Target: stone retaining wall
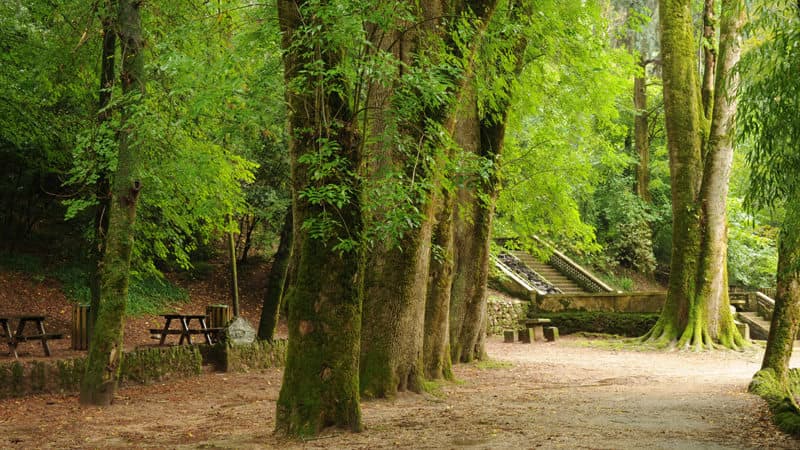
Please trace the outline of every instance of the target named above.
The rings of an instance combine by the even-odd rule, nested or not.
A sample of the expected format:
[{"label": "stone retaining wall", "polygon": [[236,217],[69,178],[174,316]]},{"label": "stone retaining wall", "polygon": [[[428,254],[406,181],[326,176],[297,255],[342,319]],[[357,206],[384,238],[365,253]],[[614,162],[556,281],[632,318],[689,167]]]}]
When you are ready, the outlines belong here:
[{"label": "stone retaining wall", "polygon": [[530,302],[510,299],[503,299],[495,297],[489,297],[487,305],[487,334],[492,335],[502,335],[504,329],[517,329],[519,326],[518,321],[526,318]]}]

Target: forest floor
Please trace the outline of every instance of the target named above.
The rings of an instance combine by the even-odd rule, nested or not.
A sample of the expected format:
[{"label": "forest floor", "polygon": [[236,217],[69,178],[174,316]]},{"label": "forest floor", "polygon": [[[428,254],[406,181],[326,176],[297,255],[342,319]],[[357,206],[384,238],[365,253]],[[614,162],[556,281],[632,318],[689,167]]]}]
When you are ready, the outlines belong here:
[{"label": "forest floor", "polygon": [[760,346],[740,353],[727,351],[699,353],[638,351],[615,348],[615,342],[567,336],[555,343],[505,344],[494,338],[489,341],[490,362],[455,366],[457,382],[439,384],[423,395],[403,393],[394,399],[363,402],[364,433],[329,430],[317,439],[303,442],[284,440],[273,435],[276,402],[281,381],[281,369],[239,374],[206,373],[200,377],[160,384],[122,388],[111,408],[102,409],[79,406],[75,396],[49,395],[0,400],[0,448],[92,448],[147,447],[166,448],[407,449],[644,448],[714,449],[719,448],[800,448],[800,442],[779,432],[771,423],[764,401],[746,392],[747,383],[760,364]]},{"label": "forest floor", "polygon": [[[329,430],[317,439],[303,442],[285,440],[273,435],[275,407],[282,375],[280,368],[241,374],[205,373],[199,377],[144,386],[128,386],[119,390],[114,405],[106,409],[80,407],[75,395],[45,395],[0,400],[0,448],[164,448],[409,449],[630,448],[800,448],[800,442],[779,432],[772,424],[764,401],[746,392],[748,382],[759,367],[763,350],[758,344],[743,352],[724,351],[697,353],[635,350],[613,339],[566,336],[555,343],[505,344],[492,337],[487,345],[491,361],[455,366],[456,382],[432,384],[424,395],[404,393],[392,400],[363,401],[364,433]],[[49,331],[69,330],[70,305],[53,280],[31,280],[21,273],[0,271],[0,313],[47,313]],[[184,312],[203,312],[204,304],[225,303],[228,293],[224,267],[219,267],[205,280],[177,280],[189,290],[192,302],[177,306]],[[267,265],[260,263],[242,267],[242,313],[252,322],[257,324]],[[160,320],[155,315],[129,320],[126,329],[126,348],[153,344],[145,330]],[[24,359],[41,359],[41,347],[28,343],[20,347]],[[68,338],[55,343],[55,357],[72,357]]]}]

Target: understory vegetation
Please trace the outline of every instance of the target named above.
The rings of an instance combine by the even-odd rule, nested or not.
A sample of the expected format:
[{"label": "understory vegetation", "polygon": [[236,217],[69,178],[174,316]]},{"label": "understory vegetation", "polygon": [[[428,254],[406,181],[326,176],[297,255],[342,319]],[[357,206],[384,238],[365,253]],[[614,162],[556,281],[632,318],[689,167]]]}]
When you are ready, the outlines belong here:
[{"label": "understory vegetation", "polygon": [[800,320],[800,194],[798,49],[800,5],[794,1],[694,0],[527,0],[445,1],[311,0],[168,2],[129,0],[5,0],[0,7],[0,264],[35,280],[56,279],[70,301],[91,305],[96,325],[81,390],[83,404],[110,405],[119,379],[126,317],[158,313],[188,300],[188,293],[168,281],[176,274],[202,278],[222,259],[236,281],[236,263],[271,260],[258,338],[272,344],[280,322],[288,329],[286,368],[276,411],[276,431],[294,437],[314,436],[329,426],[361,431],[361,398],[391,398],[403,391],[420,392],[452,377],[453,364],[486,363],[487,280],[502,240],[546,260],[556,249],[595,271],[616,290],[656,285],[668,292],[660,315],[583,312],[550,315],[563,334],[579,329],[637,337],[657,347],[702,350],[747,347],[730,307],[729,287],[776,292],[772,330],[759,389],[783,418],[787,410],[771,397],[778,387],[787,390],[786,371]]}]

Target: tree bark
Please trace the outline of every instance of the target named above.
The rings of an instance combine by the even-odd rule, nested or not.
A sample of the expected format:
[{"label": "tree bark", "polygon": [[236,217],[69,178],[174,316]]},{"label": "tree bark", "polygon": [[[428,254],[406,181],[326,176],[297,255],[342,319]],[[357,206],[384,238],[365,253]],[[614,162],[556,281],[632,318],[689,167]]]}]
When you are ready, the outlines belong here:
[{"label": "tree bark", "polygon": [[425,323],[423,349],[423,364],[425,378],[433,380],[445,378],[452,379],[452,365],[449,340],[449,320],[450,298],[454,272],[453,207],[453,194],[446,189],[442,188],[438,192],[434,202],[436,208],[435,223],[432,233],[431,242],[432,249],[430,259],[426,301],[425,306]]},{"label": "tree bark", "polygon": [[[450,324],[450,339],[452,362],[468,362],[486,357],[485,344],[486,322],[486,291],[488,275],[492,223],[499,185],[499,164],[502,153],[507,119],[512,100],[514,81],[523,68],[523,56],[528,41],[522,32],[497,38],[510,46],[502,58],[513,58],[514,66],[510,69],[502,69],[508,66],[507,61],[492,60],[501,56],[495,54],[488,59],[484,58],[477,63],[492,68],[492,76],[504,78],[504,82],[497,92],[493,108],[479,115],[477,90],[474,85],[469,87],[474,90],[472,98],[466,97],[462,103],[469,106],[459,120],[463,131],[454,138],[466,151],[474,151],[492,167],[487,174],[479,179],[473,180],[473,185],[459,190],[456,202],[455,243],[455,274],[451,295]],[[509,5],[510,20],[516,21],[533,13],[523,8],[522,2],[516,1]],[[493,7],[487,13],[494,14]]]},{"label": "tree bark", "polygon": [[[362,228],[360,183],[356,176],[362,163],[361,145],[349,99],[340,97],[344,90],[321,84],[317,77],[297,77],[306,70],[336,70],[340,53],[336,48],[322,52],[307,33],[306,25],[317,23],[319,33],[330,32],[327,25],[307,9],[306,1],[278,0],[278,10],[282,39],[289,117],[290,152],[292,172],[294,235],[297,258],[296,278],[287,296],[289,337],[286,365],[276,409],[276,432],[297,436],[315,435],[327,425],[359,431],[361,427],[358,366],[364,263],[362,250],[354,249],[340,251],[334,248],[343,239],[360,239]],[[345,166],[319,179],[301,160],[302,155],[318,154],[322,142],[335,142],[337,162]],[[328,185],[345,185],[351,194],[341,206],[311,201],[301,194],[308,189]],[[332,231],[323,237],[311,236],[303,224],[323,218],[327,210],[335,210],[337,219]],[[338,83],[334,78],[327,83]]]},{"label": "tree bark", "polygon": [[737,81],[731,71],[740,54],[739,32],[743,22],[743,7],[740,0],[723,1],[720,56],[722,63],[717,69],[712,117],[706,117],[701,88],[697,80],[691,14],[691,0],[661,0],[662,45],[665,109],[672,189],[673,242],[670,279],[667,300],[657,323],[645,337],[662,343],[677,342],[678,346],[698,349],[718,345],[734,348],[745,344],[734,324],[727,293],[726,255],[727,247],[726,200],[732,157],[733,118],[736,110],[735,96]]},{"label": "tree bark", "polygon": [[762,365],[762,369],[772,369],[778,381],[784,386],[788,386],[788,371],[794,343],[800,329],[800,202],[796,197],[791,197],[786,207],[787,214],[779,238],[779,253],[777,277],[777,290],[776,301],[766,348]]},{"label": "tree bark", "polygon": [[704,67],[702,87],[702,101],[704,112],[707,117],[711,117],[714,100],[715,81],[717,58],[716,25],[715,10],[716,0],[704,0],[703,19],[703,41]]},{"label": "tree bark", "polygon": [[646,83],[647,63],[644,59],[644,55],[641,55],[639,64],[642,69],[642,75],[634,77],[634,108],[635,112],[634,127],[634,141],[636,152],[638,156],[638,163],[636,167],[636,192],[639,197],[647,203],[651,203],[651,198],[649,190],[649,161],[650,157],[649,136],[649,125],[647,109],[647,98]]},{"label": "tree bark", "polygon": [[126,97],[122,115],[122,126],[119,135],[118,166],[113,180],[108,232],[101,270],[101,282],[99,307],[85,372],[81,385],[80,403],[105,406],[111,404],[117,386],[123,353],[123,330],[128,291],[131,253],[134,242],[134,227],[137,202],[141,186],[137,178],[138,164],[135,145],[135,125],[132,118],[144,92],[144,62],[142,53],[143,45],[140,12],[140,0],[120,0],[118,22],[122,63],[121,78],[122,92]]},{"label": "tree bark", "polygon": [[280,306],[282,301],[292,247],[292,226],[293,222],[291,208],[285,214],[284,223],[281,230],[279,246],[274,256],[267,283],[266,292],[259,324],[258,335],[259,339],[273,342],[278,323],[280,312]]},{"label": "tree bark", "polygon": [[[90,246],[90,258],[92,266],[92,272],[90,276],[90,290],[91,294],[89,323],[95,323],[100,302],[100,294],[101,278],[100,271],[101,263],[105,250],[105,239],[108,228],[108,214],[110,207],[109,201],[110,195],[109,174],[105,173],[100,175],[95,187],[96,197],[98,204],[95,211],[94,228],[94,236]],[[114,28],[116,23],[117,4],[116,0],[110,0],[104,3],[101,18],[103,33],[98,112],[98,124],[102,124],[111,118],[111,112],[109,106],[112,96],[112,90],[116,76],[115,60],[116,46],[116,32]]]}]

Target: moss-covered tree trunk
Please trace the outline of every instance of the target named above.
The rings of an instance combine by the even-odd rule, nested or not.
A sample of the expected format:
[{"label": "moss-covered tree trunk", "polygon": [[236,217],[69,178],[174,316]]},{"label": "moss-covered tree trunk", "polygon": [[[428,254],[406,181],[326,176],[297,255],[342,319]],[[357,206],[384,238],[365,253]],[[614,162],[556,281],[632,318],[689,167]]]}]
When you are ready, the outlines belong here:
[{"label": "moss-covered tree trunk", "polygon": [[258,335],[259,339],[273,341],[278,323],[280,307],[284,294],[284,289],[292,248],[293,224],[291,208],[286,213],[280,236],[279,246],[274,256],[267,282],[266,292],[259,324]]},{"label": "moss-covered tree trunk", "polygon": [[[487,104],[486,99],[480,99],[477,84],[467,85],[470,95],[464,97],[462,102],[465,106],[459,117],[460,127],[454,138],[464,150],[476,153],[491,169],[484,175],[473,180],[471,184],[459,190],[456,202],[454,238],[456,252],[455,261],[455,273],[451,295],[450,322],[450,346],[452,362],[468,362],[486,357],[485,345],[487,296],[486,290],[489,270],[490,248],[492,223],[499,185],[499,165],[504,142],[506,124],[516,79],[523,67],[523,57],[527,42],[526,37],[521,33],[493,30],[490,22],[487,34],[497,33],[493,38],[504,42],[507,47],[501,52],[479,52],[476,77],[493,78],[503,81],[493,86],[492,99],[493,108],[479,112],[478,103]],[[510,21],[519,21],[532,13],[517,0],[509,4]]]},{"label": "moss-covered tree trunk", "polygon": [[[358,368],[363,284],[363,252],[355,248],[336,249],[343,240],[358,241],[362,230],[361,187],[357,175],[361,165],[361,143],[351,102],[341,96],[345,91],[334,77],[324,80],[307,74],[338,69],[340,51],[334,48],[320,51],[318,33],[330,33],[329,25],[313,14],[305,1],[279,0],[278,5],[287,88],[292,176],[294,235],[297,266],[295,278],[287,296],[289,337],[285,370],[276,409],[276,432],[297,436],[313,435],[329,425],[356,431],[361,429]],[[343,186],[349,194],[339,205],[315,200],[304,194],[330,185]],[[310,167],[325,143],[330,143],[337,170],[320,172],[320,166]],[[328,228],[324,236],[311,236],[305,224],[312,226],[321,222]],[[325,212],[336,211],[335,219]]]},{"label": "moss-covered tree trunk", "polygon": [[723,1],[719,54],[713,97],[705,104],[697,72],[690,1],[662,0],[660,16],[666,124],[672,186],[673,240],[670,279],[667,299],[658,322],[645,338],[662,343],[676,343],[680,347],[703,348],[718,345],[735,348],[745,344],[734,324],[728,301],[726,265],[727,242],[726,201],[732,161],[733,122],[736,109],[735,96],[737,81],[732,70],[740,55],[740,30],[743,20],[743,4],[739,1]]},{"label": "moss-covered tree trunk", "polygon": [[[89,251],[92,268],[90,276],[90,323],[95,323],[97,316],[97,312],[99,308],[101,279],[100,270],[103,255],[105,251],[105,238],[108,228],[108,218],[110,193],[109,174],[103,172],[96,183],[95,188],[97,203],[95,211],[94,226],[94,234]],[[98,123],[102,125],[111,118],[111,111],[109,107],[116,76],[116,68],[115,61],[117,37],[115,28],[118,6],[116,0],[110,0],[103,3],[100,15],[103,33],[98,109]]]},{"label": "moss-covered tree trunk", "polygon": [[143,46],[140,12],[140,0],[120,0],[118,22],[122,61],[121,78],[122,91],[126,98],[122,107],[122,127],[119,133],[118,167],[113,177],[109,217],[109,224],[101,270],[100,301],[85,373],[81,383],[80,401],[84,404],[103,405],[111,404],[117,386],[123,351],[123,335],[125,311],[127,301],[131,253],[134,242],[134,228],[137,201],[141,187],[137,177],[138,168],[135,143],[135,125],[132,118],[144,92],[144,64],[142,52]]},{"label": "moss-covered tree trunk", "polygon": [[786,215],[779,239],[779,253],[777,279],[777,295],[766,348],[762,365],[762,369],[772,369],[777,379],[783,386],[787,386],[789,365],[795,340],[800,330],[800,201],[795,197],[791,197],[786,206]]},{"label": "moss-covered tree trunk", "polygon": [[[480,181],[472,180],[468,184],[460,187],[455,194],[453,220],[454,273],[451,290],[449,318],[449,341],[452,363],[467,362],[474,359],[479,325],[482,301],[485,288],[483,274],[483,257],[489,258],[487,252],[484,256],[483,247],[488,244],[489,230],[486,225],[487,216],[478,196],[482,188]],[[453,138],[465,154],[479,155],[481,151],[481,127],[477,105],[477,95],[474,80],[469,80],[461,97],[457,120]]]},{"label": "moss-covered tree trunk", "polygon": [[436,211],[431,240],[432,248],[437,250],[431,251],[425,308],[425,322],[423,352],[423,364],[425,377],[432,380],[452,378],[452,365],[449,340],[449,322],[450,298],[454,272],[453,210],[454,195],[446,189],[441,189],[434,200]]}]

